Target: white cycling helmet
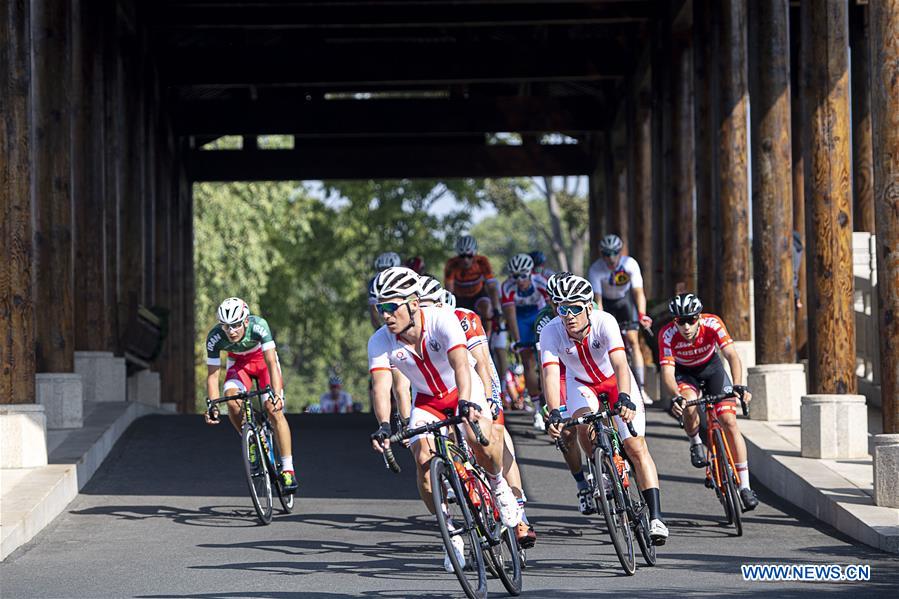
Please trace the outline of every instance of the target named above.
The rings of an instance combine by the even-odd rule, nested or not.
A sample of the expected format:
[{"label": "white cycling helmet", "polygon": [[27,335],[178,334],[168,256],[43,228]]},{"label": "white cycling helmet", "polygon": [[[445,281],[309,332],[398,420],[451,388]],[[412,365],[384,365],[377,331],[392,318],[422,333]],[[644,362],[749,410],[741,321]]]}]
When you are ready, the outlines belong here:
[{"label": "white cycling helmet", "polygon": [[526,275],[532,272],[534,265],[533,259],[530,255],[523,253],[519,253],[512,257],[509,261],[507,265],[510,274],[515,275]]},{"label": "white cycling helmet", "polygon": [[372,285],[372,291],[375,297],[380,301],[392,299],[404,299],[419,293],[419,275],[409,268],[397,266],[388,268],[380,272],[375,278]]},{"label": "white cycling helmet", "polygon": [[428,275],[422,275],[419,280],[420,294],[420,299],[432,301],[437,303],[442,301],[444,289],[438,280]]},{"label": "white cycling helmet", "polygon": [[449,308],[454,309],[456,308],[456,300],[455,295],[444,288],[443,292],[443,296],[441,300],[442,305]]},{"label": "white cycling helmet", "polygon": [[401,257],[396,252],[386,252],[379,255],[374,262],[374,266],[377,271],[381,271],[391,267],[396,267],[401,265]]},{"label": "white cycling helmet", "polygon": [[572,276],[572,273],[566,271],[562,271],[564,272],[555,273],[549,277],[547,281],[546,288],[547,292],[552,300],[556,301],[554,298],[557,292],[556,291],[559,282],[565,278]]},{"label": "white cycling helmet", "polygon": [[617,254],[621,251],[623,244],[622,240],[617,235],[609,234],[602,239],[599,244],[599,248],[602,253],[610,255]]},{"label": "white cycling helmet", "polygon": [[555,303],[578,302],[591,302],[593,299],[593,289],[591,284],[585,279],[574,274],[557,281],[554,293],[552,299]]},{"label": "white cycling helmet", "polygon": [[249,310],[247,305],[242,299],[235,297],[230,297],[223,301],[218,308],[217,313],[219,322],[223,324],[235,324],[244,321],[249,315]]},{"label": "white cycling helmet", "polygon": [[466,254],[477,254],[478,246],[476,239],[470,235],[463,235],[455,242],[455,248],[457,255]]},{"label": "white cycling helmet", "polygon": [[690,317],[702,313],[703,305],[700,299],[694,293],[682,293],[675,296],[669,303],[669,311],[676,317]]}]

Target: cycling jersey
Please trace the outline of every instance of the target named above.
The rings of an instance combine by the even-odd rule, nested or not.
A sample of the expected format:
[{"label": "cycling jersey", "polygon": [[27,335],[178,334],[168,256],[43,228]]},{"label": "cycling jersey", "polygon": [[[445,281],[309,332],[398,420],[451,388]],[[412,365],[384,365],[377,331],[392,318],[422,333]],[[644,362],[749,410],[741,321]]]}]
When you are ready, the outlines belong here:
[{"label": "cycling jersey", "polygon": [[457,299],[464,298],[471,298],[480,294],[484,291],[486,283],[495,279],[489,259],[482,255],[475,255],[469,268],[465,268],[462,258],[457,256],[450,259],[445,266],[445,287],[452,290]]},{"label": "cycling jersey", "polygon": [[369,305],[375,305],[378,303],[377,298],[374,292],[374,282],[377,277],[377,275],[370,279],[368,286],[368,299]]},{"label": "cycling jersey", "polygon": [[[539,311],[535,319],[533,327],[535,344],[536,350],[539,356],[541,347],[540,343],[540,339],[542,331],[548,323],[552,321],[556,316],[556,311],[552,304],[549,304]],[[566,374],[564,364],[560,364],[560,376],[561,382],[560,391],[561,397],[560,405],[566,405],[566,391],[565,378]]]},{"label": "cycling jersey", "polygon": [[716,349],[726,347],[733,342],[722,320],[716,314],[700,314],[699,329],[695,338],[691,341],[684,338],[673,321],[661,329],[658,335],[659,345],[659,365],[678,365],[690,367],[695,367],[703,365],[714,358]]},{"label": "cycling jersey", "polygon": [[643,280],[639,266],[635,259],[629,256],[621,256],[617,266],[611,270],[603,259],[599,259],[590,266],[587,277],[593,288],[602,298],[617,299],[625,297],[633,288],[643,288]]},{"label": "cycling jersey", "polygon": [[533,346],[535,341],[534,332],[534,326],[537,315],[547,304],[548,294],[546,287],[546,280],[540,275],[531,275],[530,285],[522,290],[514,279],[507,279],[503,284],[501,290],[501,301],[503,306],[515,305],[515,314],[519,332],[519,344],[523,346]]},{"label": "cycling jersey", "polygon": [[261,354],[269,349],[275,348],[275,343],[268,324],[264,318],[251,314],[243,338],[233,344],[228,338],[226,334],[218,324],[208,333],[206,342],[207,356],[207,364],[213,366],[221,366],[220,352],[227,352],[230,364],[233,360],[241,358],[245,359],[252,354]]},{"label": "cycling jersey", "polygon": [[[487,342],[486,333],[478,314],[466,308],[457,308],[453,311],[459,320],[465,334],[469,351],[471,351],[479,345]],[[491,402],[495,420],[503,425],[500,379],[488,351],[488,363],[491,379],[491,390],[487,399]]]},{"label": "cycling jersey", "polygon": [[352,396],[347,392],[342,390],[338,392],[336,399],[329,391],[320,396],[320,409],[321,413],[351,413],[353,410],[353,405]]}]

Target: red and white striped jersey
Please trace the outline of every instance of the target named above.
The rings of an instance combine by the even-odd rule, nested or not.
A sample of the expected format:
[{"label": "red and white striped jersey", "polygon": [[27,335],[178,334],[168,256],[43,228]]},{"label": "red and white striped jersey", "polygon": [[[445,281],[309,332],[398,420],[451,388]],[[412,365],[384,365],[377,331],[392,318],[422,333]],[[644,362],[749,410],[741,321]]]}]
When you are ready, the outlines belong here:
[{"label": "red and white striped jersey", "polygon": [[455,308],[454,312],[459,321],[465,335],[468,349],[471,350],[481,344],[487,342],[487,336],[481,320],[476,312],[465,308]]},{"label": "red and white striped jersey", "polygon": [[[398,335],[391,334],[386,325],[377,330],[368,341],[369,371],[390,370],[393,366],[409,379],[414,393],[441,398],[456,389],[455,373],[449,362],[448,355],[454,349],[467,347],[466,337],[460,322],[452,311],[442,308],[429,306],[420,308],[417,316],[421,321],[423,332],[421,355],[413,348],[399,339]],[[473,359],[469,354],[469,362],[473,363]]]},{"label": "red and white striped jersey", "polygon": [[582,341],[578,342],[569,336],[562,320],[557,316],[543,328],[540,338],[541,358],[543,367],[552,363],[565,365],[566,378],[573,378],[586,384],[598,384],[613,376],[614,372],[609,356],[613,351],[624,351],[624,346],[619,327],[615,317],[605,311],[595,310],[591,313],[588,333]]},{"label": "red and white striped jersey", "polygon": [[699,328],[696,337],[692,340],[685,339],[673,321],[664,327],[658,334],[659,344],[659,364],[664,365],[694,367],[703,365],[713,358],[716,348],[724,348],[733,342],[721,318],[713,314],[704,313],[700,315]]}]

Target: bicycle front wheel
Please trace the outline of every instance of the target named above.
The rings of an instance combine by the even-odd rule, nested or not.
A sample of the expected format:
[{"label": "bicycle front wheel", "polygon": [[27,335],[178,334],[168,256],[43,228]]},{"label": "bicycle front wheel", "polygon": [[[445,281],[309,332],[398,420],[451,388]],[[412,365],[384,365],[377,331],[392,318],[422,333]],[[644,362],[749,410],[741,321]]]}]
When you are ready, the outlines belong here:
[{"label": "bicycle front wheel", "polygon": [[650,566],[654,566],[657,562],[656,547],[651,540],[649,532],[649,512],[648,507],[637,485],[633,467],[631,467],[631,472],[629,476],[629,484],[625,491],[625,501],[628,505],[632,528],[645,562]]},{"label": "bicycle front wheel", "polygon": [[487,483],[482,480],[476,484],[482,499],[477,506],[469,505],[477,523],[485,534],[482,537],[482,546],[487,566],[492,573],[498,577],[510,595],[517,596],[521,593],[522,579],[522,564],[518,542],[513,529],[505,527],[501,522],[497,508],[497,499]]},{"label": "bicycle front wheel", "polygon": [[[273,503],[272,488],[266,459],[262,446],[257,436],[256,429],[246,423],[242,430],[242,455],[251,498],[256,512],[262,524],[268,524],[272,521]],[[255,456],[255,460],[251,462],[251,456]]]},{"label": "bicycle front wheel", "polygon": [[[452,465],[445,458],[438,456],[431,461],[430,470],[430,479],[434,504],[438,523],[447,554],[453,570],[468,599],[482,599],[487,597],[487,578],[484,557],[477,528],[466,499],[468,491],[462,484]],[[447,499],[449,489],[453,491],[454,497]],[[459,555],[455,552],[458,545]]]},{"label": "bicycle front wheel", "polygon": [[[636,564],[634,544],[628,516],[623,496],[623,487],[612,457],[601,448],[597,448],[594,452],[594,460],[596,475],[594,496],[601,506],[610,537],[620,562],[625,572],[629,575],[635,574]],[[604,491],[602,478],[604,474],[612,484],[612,497],[610,500]]]},{"label": "bicycle front wheel", "polygon": [[733,524],[736,530],[736,536],[742,536],[743,532],[742,521],[742,509],[734,481],[734,471],[728,456],[723,435],[719,429],[714,432],[714,442],[716,446],[717,463],[721,484],[721,492],[729,525]]},{"label": "bicycle front wheel", "polygon": [[276,460],[273,471],[270,472],[271,479],[283,509],[284,513],[291,513],[294,506],[294,494],[285,492],[282,488],[280,473],[281,468],[280,457],[283,455],[278,444],[274,434],[270,434],[270,438],[273,450],[274,459]]}]

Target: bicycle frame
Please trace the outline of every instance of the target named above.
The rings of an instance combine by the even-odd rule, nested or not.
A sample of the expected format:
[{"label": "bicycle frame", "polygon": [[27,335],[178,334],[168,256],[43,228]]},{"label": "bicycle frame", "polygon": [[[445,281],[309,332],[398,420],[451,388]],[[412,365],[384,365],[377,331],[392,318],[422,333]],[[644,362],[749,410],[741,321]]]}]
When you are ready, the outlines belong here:
[{"label": "bicycle frame", "polygon": [[731,468],[736,484],[740,485],[740,478],[737,470],[735,464],[726,434],[718,419],[714,403],[706,403],[705,408],[707,419],[707,446],[709,449],[709,465],[707,468],[707,476],[709,476],[714,480],[716,487],[720,490],[725,483],[726,469],[721,461],[714,439],[714,432],[718,431],[721,435],[726,454],[726,459]]}]

